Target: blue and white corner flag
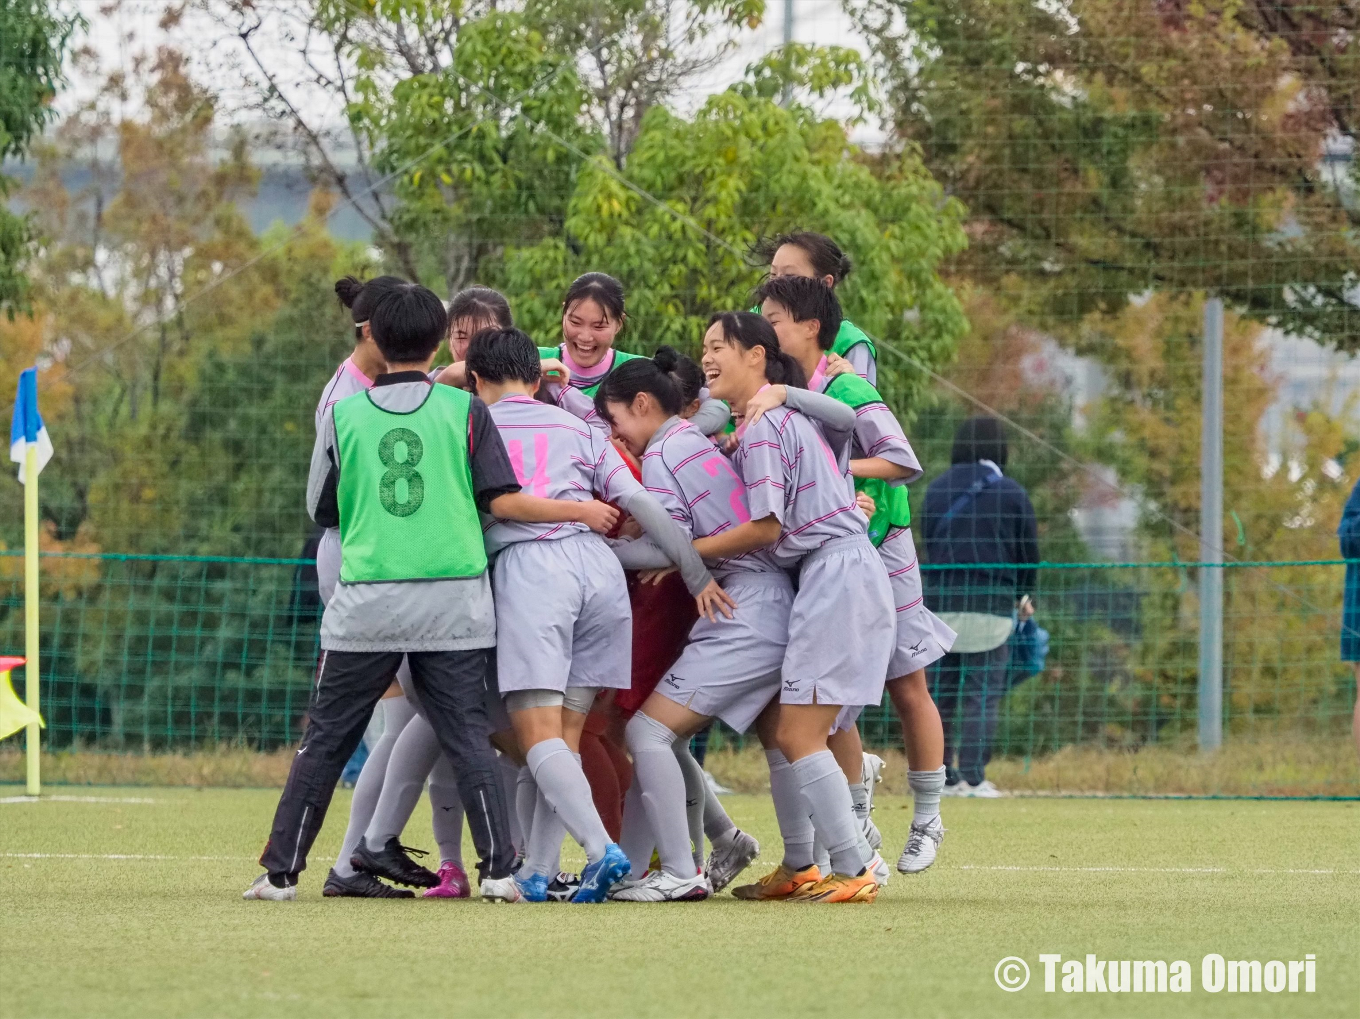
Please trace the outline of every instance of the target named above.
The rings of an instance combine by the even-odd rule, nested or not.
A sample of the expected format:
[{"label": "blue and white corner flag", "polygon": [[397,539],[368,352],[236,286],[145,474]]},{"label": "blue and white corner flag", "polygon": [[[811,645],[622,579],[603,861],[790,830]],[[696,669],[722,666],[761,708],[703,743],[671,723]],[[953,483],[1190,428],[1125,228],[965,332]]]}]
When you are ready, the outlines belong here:
[{"label": "blue and white corner flag", "polygon": [[25,482],[26,454],[30,444],[36,447],[37,472],[41,472],[53,455],[53,446],[38,409],[36,377],[36,368],[28,368],[21,372],[12,416],[10,454],[11,460],[19,464],[18,478],[21,484]]}]

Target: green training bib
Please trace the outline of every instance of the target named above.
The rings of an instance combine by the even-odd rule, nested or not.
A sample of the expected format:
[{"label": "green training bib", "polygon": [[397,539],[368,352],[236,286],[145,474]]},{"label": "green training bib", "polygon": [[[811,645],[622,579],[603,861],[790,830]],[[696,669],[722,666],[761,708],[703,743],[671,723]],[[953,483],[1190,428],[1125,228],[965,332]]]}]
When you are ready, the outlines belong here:
[{"label": "green training bib", "polygon": [[470,393],[448,386],[434,384],[422,406],[408,413],[389,412],[374,404],[368,391],[345,398],[333,406],[340,468],[337,492],[342,550],[341,582],[356,583],[449,579],[481,575],[488,565],[473,491],[468,449]]},{"label": "green training bib", "polygon": [[[858,479],[854,480],[856,491],[863,492],[874,500],[876,509],[869,522],[868,535],[876,547],[885,539],[890,528],[909,526],[911,519],[908,488],[904,485],[893,485],[879,479]],[[876,402],[884,402],[876,389],[866,381],[853,373],[846,373],[834,377],[822,392],[855,409]]]},{"label": "green training bib", "polygon": [[[553,358],[565,361],[561,347],[538,347],[540,360]],[[614,348],[613,352],[614,358],[610,371],[626,361],[645,356],[625,352]],[[590,387],[580,390],[587,396],[593,399],[604,377],[603,375],[600,381]]]},{"label": "green training bib", "polygon": [[867,345],[875,363],[878,358],[876,346],[872,340],[860,329],[848,320],[843,318],[831,351],[844,358],[850,349],[861,344]]}]

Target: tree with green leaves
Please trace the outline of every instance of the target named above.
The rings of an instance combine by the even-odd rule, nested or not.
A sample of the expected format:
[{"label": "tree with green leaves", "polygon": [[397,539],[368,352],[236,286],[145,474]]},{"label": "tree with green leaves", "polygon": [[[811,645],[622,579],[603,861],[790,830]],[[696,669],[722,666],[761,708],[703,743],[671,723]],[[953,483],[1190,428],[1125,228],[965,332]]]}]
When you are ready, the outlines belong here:
[{"label": "tree with green leaves", "polygon": [[[80,18],[60,12],[44,0],[0,0],[0,160],[24,155],[33,140],[53,118],[51,102],[64,82],[63,64],[72,33],[80,23]],[[27,306],[29,287],[22,270],[32,237],[29,221],[6,208],[2,201],[11,191],[11,182],[0,174],[0,307],[10,316]]]},{"label": "tree with green leaves", "polygon": [[1353,145],[1360,83],[1360,14],[1349,0],[1110,3],[1106,0],[1075,0],[1051,4],[1022,0],[848,0],[885,73],[891,122],[898,136],[919,145],[927,168],[969,208],[970,247],[958,269],[987,287],[1006,292],[1043,327],[1070,334],[1088,312],[1115,313],[1142,292],[1213,292],[1252,319],[1350,351],[1360,346],[1360,205],[1355,200],[1355,167],[1329,159]]}]

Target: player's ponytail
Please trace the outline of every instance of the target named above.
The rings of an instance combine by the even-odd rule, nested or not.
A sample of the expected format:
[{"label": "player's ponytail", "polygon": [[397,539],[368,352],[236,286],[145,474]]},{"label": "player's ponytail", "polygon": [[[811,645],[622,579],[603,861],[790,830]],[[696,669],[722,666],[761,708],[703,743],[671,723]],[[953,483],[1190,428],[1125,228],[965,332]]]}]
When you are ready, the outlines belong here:
[{"label": "player's ponytail", "polygon": [[336,281],[334,285],[335,292],[341,304],[350,310],[353,321],[357,326],[368,321],[381,298],[406,284],[406,280],[393,276],[381,276],[363,282],[350,274]]},{"label": "player's ponytail", "polygon": [[631,405],[638,394],[645,392],[651,394],[665,413],[672,416],[678,415],[688,401],[682,400],[681,390],[672,375],[664,371],[656,359],[636,358],[622,363],[611,371],[599,385],[594,399],[596,410],[604,420],[613,422],[606,405],[611,402]]},{"label": "player's ponytail", "polygon": [[706,382],[703,371],[696,362],[669,346],[661,346],[655,352],[652,359],[656,366],[674,382],[679,393],[682,406],[687,406],[697,399]]},{"label": "player's ponytail", "polygon": [[759,347],[765,352],[765,379],[771,384],[780,384],[802,389],[807,388],[806,375],[798,362],[780,349],[774,329],[762,316],[748,312],[723,312],[712,315],[708,325],[720,324],[726,339],[749,350]]}]

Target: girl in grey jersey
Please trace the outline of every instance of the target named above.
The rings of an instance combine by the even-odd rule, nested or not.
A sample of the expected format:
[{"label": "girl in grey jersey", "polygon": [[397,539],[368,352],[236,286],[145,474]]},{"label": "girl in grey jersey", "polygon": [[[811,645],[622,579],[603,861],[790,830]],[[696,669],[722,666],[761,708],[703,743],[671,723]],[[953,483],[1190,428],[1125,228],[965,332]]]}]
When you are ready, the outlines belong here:
[{"label": "girl in grey jersey", "polygon": [[[700,618],[690,632],[690,643],[626,727],[625,735],[634,760],[634,785],[639,795],[625,802],[624,826],[636,880],[611,897],[631,901],[670,901],[702,898],[726,884],[757,854],[760,846],[731,823],[716,837],[708,875],[701,872],[689,845],[696,827],[686,817],[687,798],[707,791],[687,789],[688,740],[717,716],[741,733],[745,731],[778,693],[793,594],[790,578],[766,551],[756,550],[713,562],[713,570],[739,605],[730,617]],[[660,364],[674,353],[663,347],[656,361],[641,359],[621,366],[605,380],[596,396],[596,406],[628,449],[641,460],[643,483],[692,538],[720,534],[751,520],[743,481],[714,443],[680,415],[683,401],[680,388]],[[651,568],[666,563],[659,550],[645,540],[615,544],[615,551],[627,568]],[[643,876],[653,845],[658,849],[663,869]],[[645,820],[649,839],[632,829]],[[644,806],[645,818],[637,817],[636,804]]]},{"label": "girl in grey jersey", "polygon": [[[498,685],[538,795],[519,879],[526,900],[544,901],[565,826],[585,849],[588,861],[577,900],[596,901],[629,869],[626,855],[608,840],[576,753],[586,713],[598,689],[630,686],[631,617],[622,569],[604,541],[588,529],[571,525],[527,525],[487,519],[484,530],[488,551],[495,554],[494,585],[497,610]],[[467,365],[480,397],[488,405],[523,491],[541,498],[586,502],[598,495],[628,511],[680,570],[702,613],[730,612],[731,603],[693,550],[686,535],[631,475],[617,451],[600,433],[566,412],[532,398],[540,373],[538,350],[518,329],[479,333],[469,349]]]},{"label": "girl in grey jersey", "polygon": [[[945,776],[943,726],[926,683],[924,668],[948,652],[957,634],[924,606],[918,562],[909,527],[890,526],[878,548],[892,582],[897,619],[896,648],[889,669],[887,687],[900,718],[909,765],[908,777],[916,807],[910,838],[897,864],[902,873],[919,873],[933,862],[944,832],[938,809]],[[769,280],[757,294],[784,350],[809,373],[811,389],[838,394],[855,405],[857,418],[850,469],[856,478],[877,479],[896,487],[920,476],[920,467],[894,416],[875,390],[850,380],[835,386],[835,376],[846,370],[845,362],[830,363],[829,350],[841,326],[840,306],[835,294],[814,279],[782,278]],[[847,775],[867,839],[875,847],[882,840],[869,814],[872,785],[876,778],[873,760],[864,754],[856,723],[859,710],[849,706],[838,719],[831,746]]]},{"label": "girl in grey jersey", "polygon": [[[772,792],[785,844],[785,862],[759,883],[736,890],[742,898],[799,898],[820,902],[871,901],[876,896],[881,862],[865,843],[853,811],[848,784],[826,741],[841,706],[878,700],[892,650],[893,605],[887,573],[867,537],[867,520],[857,507],[846,467],[855,416],[850,409],[824,411],[836,423],[823,431],[795,408],[807,399],[801,367],[781,351],[770,323],[751,313],[724,313],[714,318],[705,337],[703,365],[713,394],[746,418],[734,461],[745,482],[752,520],[694,543],[705,558],[724,558],[767,547],[777,565],[799,569],[799,589],[790,612],[789,639],[783,660],[778,711],[764,714],[757,725],[771,765]],[[812,863],[813,831],[829,850],[831,873],[823,875]],[[772,385],[771,401],[785,404],[770,412],[745,414],[753,397]],[[821,624],[834,612],[839,623],[832,634]]]}]

